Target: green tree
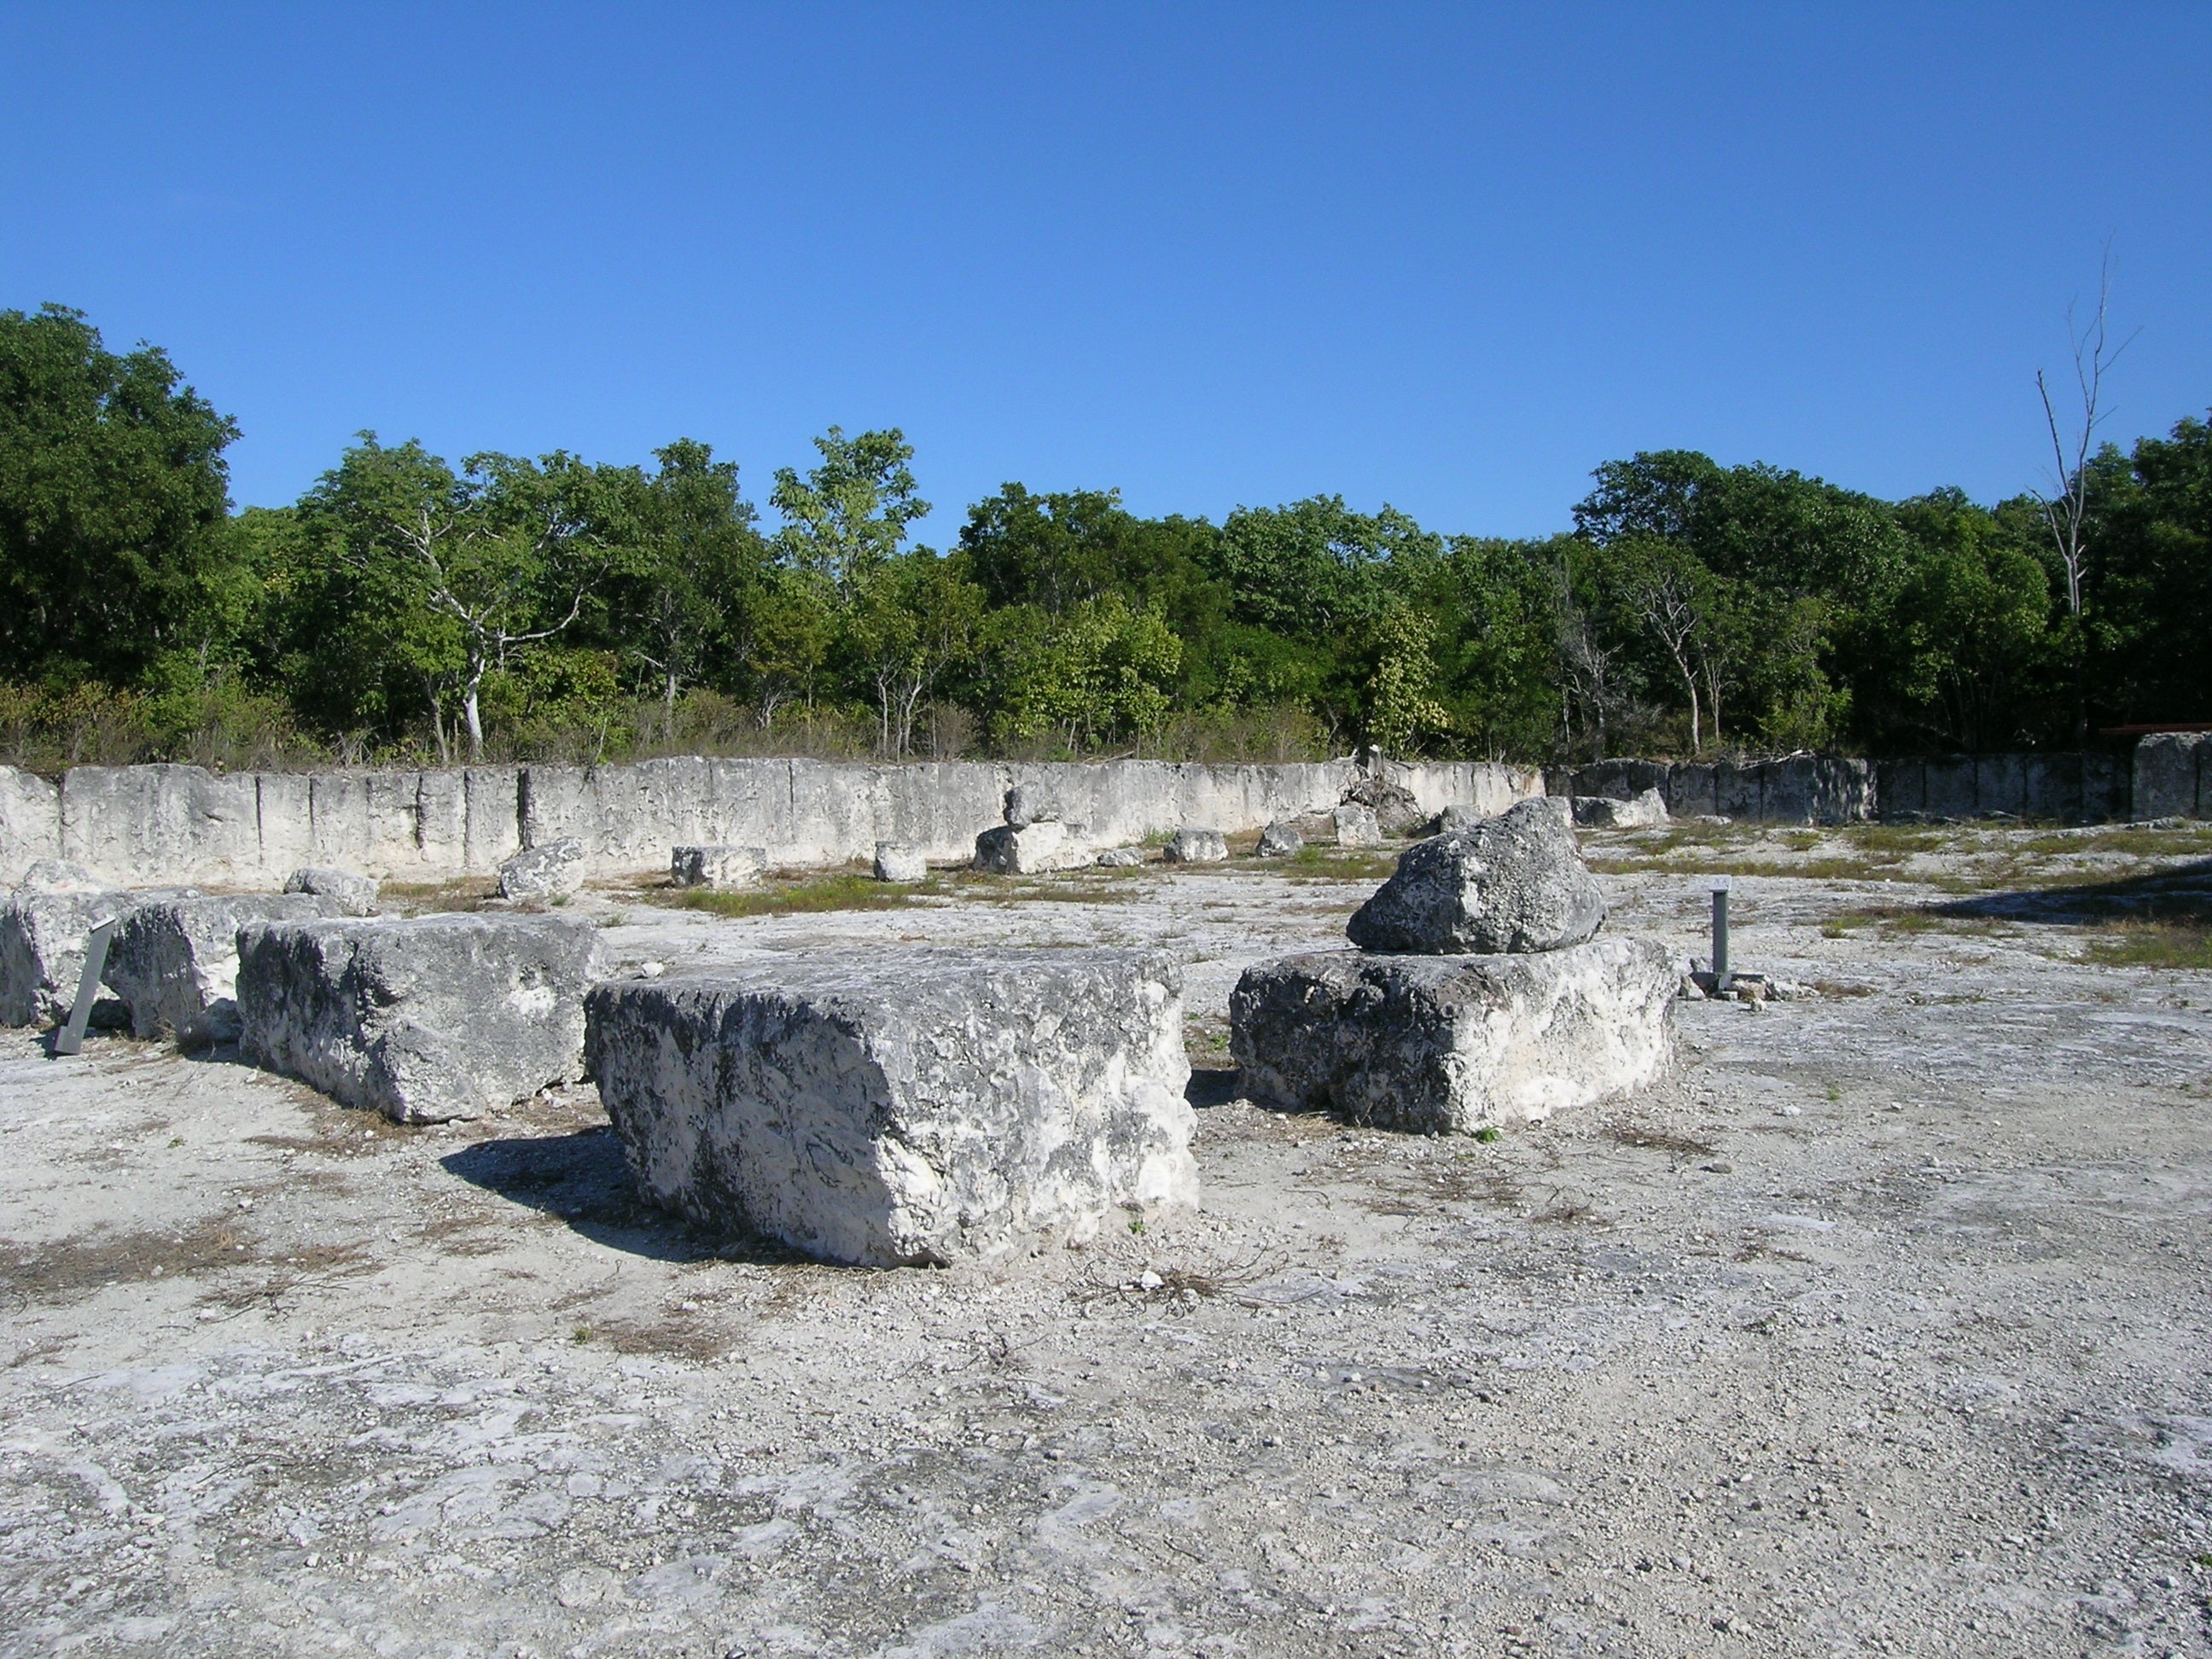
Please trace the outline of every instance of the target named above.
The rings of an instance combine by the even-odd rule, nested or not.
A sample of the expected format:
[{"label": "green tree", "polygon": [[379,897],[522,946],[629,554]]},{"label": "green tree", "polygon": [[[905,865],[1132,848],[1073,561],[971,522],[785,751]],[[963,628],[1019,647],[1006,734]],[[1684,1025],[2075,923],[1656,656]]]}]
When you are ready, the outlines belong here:
[{"label": "green tree", "polygon": [[967,560],[958,553],[942,558],[923,547],[876,566],[861,578],[846,619],[848,650],[871,693],[878,717],[878,753],[900,759],[910,751],[914,726],[921,708],[948,675],[973,659],[984,605],[982,591],[967,576]]},{"label": "green tree", "polygon": [[915,453],[898,428],[866,432],[849,439],[836,425],[813,441],[823,459],[803,477],[790,467],[777,470],[771,501],[784,521],[775,538],[776,550],[791,566],[821,575],[846,599],[866,573],[898,553],[913,520],[927,516],[932,506],[916,495],[916,481],[908,465]]},{"label": "green tree", "polygon": [[194,392],[161,349],[144,343],[127,355],[111,354],[82,313],[50,304],[34,313],[0,311],[0,675],[103,678],[118,684],[141,676],[166,652],[220,650],[237,552],[230,533],[225,448],[239,436],[236,424]]}]

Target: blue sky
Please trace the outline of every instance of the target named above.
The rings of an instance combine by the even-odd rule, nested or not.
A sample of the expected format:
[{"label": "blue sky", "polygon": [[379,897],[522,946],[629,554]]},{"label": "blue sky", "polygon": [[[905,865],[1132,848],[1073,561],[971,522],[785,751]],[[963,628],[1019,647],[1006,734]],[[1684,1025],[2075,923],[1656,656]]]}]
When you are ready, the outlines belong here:
[{"label": "blue sky", "polygon": [[245,431],[231,458],[240,503],[291,500],[365,427],[457,456],[479,447],[634,461],[680,434],[738,460],[756,499],[825,425],[903,427],[943,544],[969,501],[1015,478],[1036,489],[1119,486],[1137,511],[1207,514],[1329,491],[1453,532],[1521,535],[1564,527],[1594,465],[1640,448],[1700,447],[1727,461],[1767,459],[1890,496],[1951,483],[1990,500],[2036,483],[2044,455],[2032,373],[2064,365],[2069,300],[2093,298],[2101,249],[2112,246],[2116,318],[2138,336],[2113,382],[2114,437],[2162,429],[2212,399],[2212,4],[1913,6],[1081,6],[0,8],[0,306],[76,305],[118,346],[152,339]]}]

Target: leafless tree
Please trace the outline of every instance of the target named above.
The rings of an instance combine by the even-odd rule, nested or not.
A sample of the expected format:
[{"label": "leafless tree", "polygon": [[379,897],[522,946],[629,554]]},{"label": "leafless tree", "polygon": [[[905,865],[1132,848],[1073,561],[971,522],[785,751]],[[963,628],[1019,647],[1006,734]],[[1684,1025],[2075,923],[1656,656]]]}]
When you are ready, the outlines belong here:
[{"label": "leafless tree", "polygon": [[2094,453],[2095,430],[2110,412],[2103,407],[2102,381],[2134,337],[2112,344],[2109,331],[2111,248],[2108,243],[2102,258],[2095,310],[2086,326],[2076,329],[2075,307],[2069,307],[2068,323],[2079,405],[2078,423],[2062,426],[2047,375],[2039,368],[2036,380],[2053,450],[2055,474],[2051,492],[2035,491],[2065,575],[2069,615],[2077,617],[2081,614],[2087,534],[2087,462]]}]

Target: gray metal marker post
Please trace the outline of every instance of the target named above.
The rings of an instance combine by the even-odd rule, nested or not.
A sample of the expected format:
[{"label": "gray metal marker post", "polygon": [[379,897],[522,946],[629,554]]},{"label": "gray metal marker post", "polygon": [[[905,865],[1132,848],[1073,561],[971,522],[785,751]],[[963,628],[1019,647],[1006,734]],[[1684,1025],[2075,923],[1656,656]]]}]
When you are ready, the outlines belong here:
[{"label": "gray metal marker post", "polygon": [[112,918],[94,928],[87,938],[84,967],[71,1015],[65,1027],[55,1036],[54,1053],[58,1055],[76,1054],[80,1049],[103,975],[106,957],[118,921]]},{"label": "gray metal marker post", "polygon": [[1730,982],[1729,925],[1729,890],[1723,886],[1711,890],[1712,971],[1716,991],[1726,991]]}]

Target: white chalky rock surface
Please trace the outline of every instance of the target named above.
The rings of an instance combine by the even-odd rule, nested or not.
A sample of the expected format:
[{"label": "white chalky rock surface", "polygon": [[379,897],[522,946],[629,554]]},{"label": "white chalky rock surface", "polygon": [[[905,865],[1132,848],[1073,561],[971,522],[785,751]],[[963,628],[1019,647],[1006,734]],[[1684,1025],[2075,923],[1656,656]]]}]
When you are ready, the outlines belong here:
[{"label": "white chalky rock surface", "polygon": [[235,996],[238,928],[249,921],[310,921],[349,914],[340,899],[296,892],[286,895],[241,895],[161,901],[137,905],[122,919],[110,944],[102,979],[128,1009],[132,1035],[143,1040],[167,1035],[183,1046],[234,1041],[240,1030]]},{"label": "white chalky rock surface", "polygon": [[1370,847],[1382,844],[1382,836],[1376,812],[1369,806],[1354,803],[1341,805],[1333,810],[1332,816],[1337,844],[1346,847]]},{"label": "white chalky rock surface", "polygon": [[1632,798],[1623,799],[1604,797],[1574,797],[1571,805],[1573,818],[1577,826],[1618,830],[1644,829],[1667,824],[1669,814],[1663,798],[1657,787],[1648,787]]},{"label": "white chalky rock surface", "polygon": [[239,930],[236,990],[241,1056],[248,1062],[299,1079],[343,1103],[378,1109],[395,1121],[422,1122],[471,1118],[580,1074],[584,991],[599,968],[599,936],[590,926],[556,918],[447,914],[415,919],[250,922]]},{"label": "white chalky rock surface", "polygon": [[498,894],[507,899],[545,899],[571,896],[583,885],[585,851],[579,838],[564,837],[519,852],[501,863],[499,868]]},{"label": "white chalky rock surface", "polygon": [[1187,826],[1181,829],[1168,841],[1164,850],[1164,858],[1168,863],[1198,864],[1224,862],[1229,858],[1229,851],[1224,836],[1219,830],[1206,827]]},{"label": "white chalky rock surface", "polygon": [[84,969],[87,937],[96,926],[125,912],[132,902],[130,894],[114,891],[42,890],[21,892],[0,901],[0,1025],[51,1024],[69,1017]]},{"label": "white chalky rock surface", "polygon": [[1559,951],[1508,955],[1413,957],[1339,951],[1295,956],[1249,968],[1231,996],[1231,1054],[1240,1068],[1240,1085],[1255,1098],[1302,1109],[1340,1110],[1356,1122],[1414,1133],[1459,1133],[1545,1120],[1555,1112],[1628,1096],[1647,1086],[1669,1062],[1673,1047],[1668,1017],[1680,975],[1678,963],[1664,946],[1649,940],[1608,937]]},{"label": "white chalky rock surface", "polygon": [[[1680,1063],[1636,1098],[1481,1141],[1395,1134],[1241,1101],[1218,1049],[1231,988],[1253,962],[1330,948],[1381,872],[1325,847],[1309,861],[1070,873],[1028,884],[957,878],[887,909],[723,918],[592,888],[574,900],[622,964],[738,965],[896,943],[1165,948],[1183,961],[1203,1202],[1038,1258],[894,1273],[831,1267],[711,1239],[638,1200],[592,1090],[567,1089],[470,1123],[398,1127],[277,1077],[111,1036],[58,1062],[38,1034],[0,1032],[0,1238],[9,1295],[0,1339],[0,1652],[205,1658],[354,1652],[394,1659],[929,1655],[1445,1656],[2203,1655],[2212,1580],[2212,1024],[2203,970],[2099,962],[2061,890],[2212,866],[2212,831],[1913,831],[1817,841],[1741,827],[1697,837],[1735,850],[1737,965],[1814,987],[1804,1001],[1680,1006]],[[1713,863],[1608,872],[1639,841],[1587,837],[1618,931],[1702,954]],[[1850,918],[1939,907],[1924,928]],[[1988,915],[1939,913],[1995,885]]]},{"label": "white chalky rock surface", "polygon": [[714,844],[678,846],[672,850],[671,880],[677,887],[702,887],[720,890],[757,887],[767,864],[767,853],[763,848]]},{"label": "white chalky rock surface", "polygon": [[1089,1241],[1124,1204],[1139,1208],[1195,1201],[1180,974],[1170,957],[1140,951],[974,953],[910,949],[781,959],[771,971],[604,983],[588,996],[587,1064],[641,1188],[653,1201],[714,1228],[748,1230],[826,1260],[868,1266],[948,1262],[1040,1243]]},{"label": "white chalky rock surface", "polygon": [[1278,820],[1263,828],[1256,849],[1257,855],[1262,858],[1290,857],[1297,854],[1304,847],[1304,836],[1295,825]]},{"label": "white chalky rock surface", "polygon": [[1465,829],[1418,842],[1401,856],[1395,873],[1346,925],[1352,943],[1368,951],[1428,954],[1547,951],[1577,945],[1593,937],[1607,919],[1604,894],[1579,854],[1573,831],[1558,808],[1535,799]]},{"label": "white chalky rock surface", "polygon": [[925,881],[928,875],[928,868],[922,849],[908,843],[884,841],[877,842],[873,863],[873,874],[876,879],[890,883],[911,884]]},{"label": "white chalky rock surface", "polygon": [[335,914],[365,917],[374,912],[380,883],[374,877],[326,866],[304,866],[293,872],[285,882],[285,893],[313,895],[335,900],[338,907]]},{"label": "white chalky rock surface", "polygon": [[973,868],[995,874],[1035,875],[1080,867],[1093,862],[1094,852],[1071,826],[1054,819],[1037,819],[1018,828],[1009,823],[994,826],[976,836]]}]

